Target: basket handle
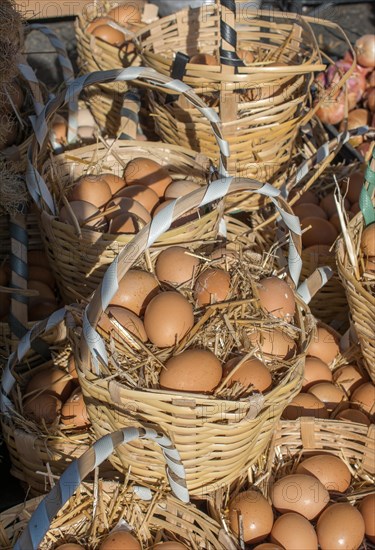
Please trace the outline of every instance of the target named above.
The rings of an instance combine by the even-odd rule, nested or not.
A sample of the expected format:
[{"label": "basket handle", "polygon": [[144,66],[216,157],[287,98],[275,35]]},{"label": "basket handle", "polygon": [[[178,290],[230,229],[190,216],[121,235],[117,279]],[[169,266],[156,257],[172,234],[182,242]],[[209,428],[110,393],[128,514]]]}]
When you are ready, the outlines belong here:
[{"label": "basket handle", "polygon": [[362,213],[364,218],[365,226],[367,226],[375,222],[375,209],[374,204],[375,182],[375,146],[372,152],[372,156],[368,163],[368,165],[365,174],[365,182],[361,190],[359,203],[360,207]]},{"label": "basket handle", "polygon": [[[38,31],[45,35],[57,53],[59,63],[62,70],[64,83],[68,86],[74,79],[74,70],[65,46],[56,34],[48,27],[44,25],[36,23],[32,23],[26,27],[26,32]],[[77,138],[78,122],[77,124],[78,101],[73,100],[69,103],[68,122],[68,130],[67,141],[69,144],[77,142]],[[54,140],[52,135],[51,142],[53,148],[56,152],[60,152],[61,145]],[[39,115],[44,105],[37,105],[34,103],[36,114]],[[30,117],[32,123],[34,126],[35,117]],[[27,74],[31,77],[31,73]]]},{"label": "basket handle", "polygon": [[71,82],[67,89],[51,99],[36,119],[34,125],[35,135],[28,151],[26,179],[29,192],[38,208],[42,210],[42,203],[45,203],[53,215],[56,213],[53,198],[46,184],[36,168],[38,153],[45,145],[48,134],[48,122],[61,106],[70,101],[76,101],[80,93],[84,88],[97,83],[132,81],[138,80],[147,81],[153,84],[162,84],[168,89],[182,94],[209,120],[220,151],[220,162],[219,171],[221,176],[227,176],[227,160],[229,156],[229,146],[222,133],[220,119],[214,109],[208,107],[202,99],[188,86],[184,83],[161,74],[152,69],[140,67],[132,67],[120,70],[98,71],[84,75]]},{"label": "basket handle", "polygon": [[297,293],[302,299],[304,303],[309,304],[312,299],[319,290],[332,278],[333,274],[333,270],[328,266],[322,266],[317,268],[314,272],[301,283],[297,289]]},{"label": "basket handle", "polygon": [[166,470],[171,490],[176,497],[184,503],[189,503],[189,496],[185,480],[185,471],[178,452],[168,437],[162,433],[150,428],[124,428],[99,439],[84,453],[70,464],[51,491],[40,503],[32,515],[25,530],[14,546],[14,550],[36,550],[51,526],[52,520],[74,493],[86,476],[106,460],[117,447],[135,440],[142,439],[153,441],[161,447],[166,463]]},{"label": "basket handle", "polygon": [[214,181],[209,186],[200,188],[185,196],[174,200],[156,215],[151,222],[147,225],[126,245],[108,268],[100,285],[93,295],[89,304],[86,308],[83,317],[83,329],[81,341],[81,355],[83,363],[90,365],[90,353],[97,374],[99,361],[103,364],[108,364],[108,358],[103,340],[96,331],[96,326],[101,315],[109,305],[112,298],[118,290],[119,283],[135,261],[166,231],[170,228],[171,224],[182,215],[194,208],[199,208],[215,201],[220,200],[228,194],[238,192],[259,193],[270,198],[289,231],[289,250],[288,261],[289,273],[293,282],[297,287],[302,265],[301,256],[301,231],[299,219],[291,213],[291,209],[280,196],[280,191],[268,184],[263,184],[253,179],[228,177]]},{"label": "basket handle", "polygon": [[236,67],[244,66],[244,62],[239,57],[236,51],[237,49],[237,31],[235,30],[236,10],[236,5],[235,0],[218,0],[218,5],[220,16],[219,20],[220,26],[220,62],[221,64],[232,68],[233,72],[235,72]]},{"label": "basket handle", "polygon": [[65,319],[70,326],[74,326],[74,321],[69,311],[65,308],[61,308],[42,321],[35,323],[31,330],[25,332],[19,340],[18,344],[14,352],[12,352],[8,358],[7,364],[3,371],[1,380],[0,403],[0,413],[7,414],[9,410],[14,408],[9,396],[16,382],[16,378],[13,374],[14,367],[24,359],[29,351],[33,348],[35,342],[47,332],[58,326]]}]

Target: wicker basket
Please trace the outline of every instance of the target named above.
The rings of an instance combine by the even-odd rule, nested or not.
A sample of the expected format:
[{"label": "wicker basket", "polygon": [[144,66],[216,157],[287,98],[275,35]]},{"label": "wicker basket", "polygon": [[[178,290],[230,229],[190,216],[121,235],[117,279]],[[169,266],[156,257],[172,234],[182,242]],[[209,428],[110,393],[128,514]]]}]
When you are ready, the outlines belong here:
[{"label": "wicker basket", "polygon": [[350,309],[350,313],[363,355],[365,365],[373,382],[375,382],[375,342],[374,337],[375,315],[375,301],[373,276],[366,280],[361,275],[362,265],[361,267],[362,256],[360,249],[360,245],[362,232],[365,227],[375,222],[374,196],[375,182],[375,151],[374,149],[365,177],[368,183],[362,190],[360,202],[362,212],[358,213],[349,223],[346,234],[339,239],[336,250],[336,257],[338,272],[345,289]]},{"label": "wicker basket", "polygon": [[[340,32],[350,49],[350,44],[340,28],[334,24],[289,13],[252,11],[246,3],[224,2],[217,0],[216,4],[191,10],[184,10],[154,22],[138,34],[139,46],[145,66],[151,67],[166,75],[173,74],[191,86],[219,113],[223,123],[223,133],[231,147],[230,173],[273,183],[272,177],[283,170],[290,160],[298,129],[311,119],[318,107],[309,108],[309,91],[315,71],[324,69],[310,22],[317,23]],[[154,117],[157,131],[164,141],[188,145],[198,151],[204,151],[213,159],[217,154],[216,144],[207,135],[206,123],[199,114],[193,112],[182,98],[163,98],[156,89],[149,93],[149,108]],[[185,61],[198,52],[214,54],[220,50],[221,65],[202,65]],[[235,52],[238,45],[239,50],[252,51],[260,60],[244,65]],[[254,203],[246,203],[246,209],[257,209],[257,203],[254,197]],[[351,73],[350,71],[340,80],[339,89]],[[176,51],[182,52],[184,57],[174,55]]]},{"label": "wicker basket", "polygon": [[[234,544],[215,521],[189,503],[183,476],[183,468],[174,449],[166,437],[151,430],[130,430],[124,429],[97,443],[77,461],[75,470],[66,471],[51,492],[44,500],[34,499],[21,506],[14,507],[0,515],[0,542],[2,548],[14,548],[20,550],[50,550],[56,543],[77,542],[84,544],[84,548],[96,548],[110,530],[122,527],[132,531],[145,549],[165,540],[177,541],[191,548],[211,550],[234,550]],[[162,447],[169,471],[174,475],[170,480],[174,497],[162,486],[155,493],[147,487],[136,486],[127,479],[124,483],[97,479],[94,484],[81,482],[85,476],[120,444],[138,438],[148,438],[155,441]],[[45,519],[41,519],[41,514],[46,513]],[[65,490],[67,482],[70,490]]]},{"label": "wicker basket", "polygon": [[[187,483],[190,493],[194,496],[201,497],[213,491],[216,483],[230,483],[260,455],[267,445],[284,407],[300,389],[304,363],[304,350],[309,341],[312,330],[308,308],[300,301],[295,322],[301,331],[299,339],[299,351],[280,375],[278,386],[263,395],[257,394],[245,399],[223,399],[191,393],[181,394],[155,389],[136,388],[123,379],[119,381],[109,374],[106,347],[96,330],[97,322],[116,290],[118,283],[127,271],[160,234],[160,226],[167,230],[173,220],[204,200],[205,193],[203,189],[194,192],[178,201],[169,219],[162,220],[163,214],[143,229],[121,253],[106,274],[101,285],[94,295],[84,315],[83,332],[78,334],[77,345],[81,345],[80,354],[76,356],[81,386],[84,393],[90,418],[98,436],[112,431],[116,426],[135,425],[142,423],[156,424],[171,437],[179,452],[187,474]],[[151,483],[159,483],[164,475],[159,453],[150,445],[138,446],[132,445],[131,450],[118,450],[112,460],[115,467],[121,470],[131,467],[132,474]],[[278,195],[272,188],[246,180],[231,181],[225,178],[214,182],[209,186],[211,199],[220,199],[223,193],[250,190]],[[298,277],[295,271],[298,263],[296,255],[290,259],[292,278]],[[292,233],[291,247],[299,251],[298,234]],[[199,334],[204,333],[206,327],[198,322]],[[235,323],[228,335],[237,334]],[[110,352],[111,357],[116,349],[112,347]],[[100,288],[105,288],[105,298]],[[223,307],[230,307],[231,301]],[[100,358],[100,364],[93,357]],[[173,347],[168,353],[173,353]]]},{"label": "wicker basket", "polygon": [[[29,121],[30,114],[34,115],[39,115],[43,108],[44,103],[47,98],[48,94],[39,81],[33,70],[27,63],[26,59],[21,57],[18,67],[26,98],[25,113],[22,113],[23,123],[22,136],[19,136],[20,144],[12,146],[0,152],[0,160],[13,161],[20,163],[23,169],[26,164],[26,158],[28,149],[32,141],[32,126]],[[74,79],[74,73],[72,65],[64,45],[54,32],[49,28],[40,24],[30,24],[25,29],[25,35],[35,31],[40,32],[46,36],[49,40],[51,45],[56,51],[62,71],[64,83],[67,84]],[[69,107],[69,118],[70,124],[68,136],[69,142],[74,142],[77,137],[76,128],[74,128],[74,113],[75,107],[72,103]]]},{"label": "wicker basket", "polygon": [[[42,233],[61,293],[67,303],[83,296],[88,297],[98,285],[105,270],[118,253],[134,235],[115,235],[99,233],[91,229],[77,228],[59,221],[55,217],[56,203],[60,205],[62,198],[66,193],[66,188],[76,176],[80,175],[89,168],[93,171],[102,167],[104,171],[120,174],[130,159],[139,156],[150,157],[167,166],[173,179],[189,177],[206,186],[211,176],[209,160],[204,156],[176,146],[170,146],[158,143],[118,141],[85,147],[69,152],[44,164],[40,158],[44,159],[44,146],[40,149],[36,139],[33,144],[33,165],[29,164],[27,179],[30,192],[41,211],[41,223]],[[206,212],[202,211],[198,219],[165,233],[156,246],[198,241],[214,237],[217,233],[220,214],[220,208]],[[149,69],[129,68],[122,71],[111,71],[89,75],[86,79],[85,85],[95,81],[130,80],[137,78],[163,82],[172,88],[180,86]],[[221,139],[218,119],[193,92],[187,89],[185,94],[197,107],[205,112],[212,122],[212,129],[220,142],[222,153],[222,160],[219,171],[225,174],[226,154],[226,142]],[[77,87],[74,82],[66,95],[59,96],[48,104],[47,121],[72,92],[76,92]],[[42,178],[36,169],[41,165],[42,176],[49,180],[52,174],[55,186],[49,185],[56,202],[46,186],[41,187]],[[45,119],[38,121],[41,131],[45,126]],[[46,134],[39,140],[41,144],[45,138]]]},{"label": "wicker basket", "polygon": [[[103,71],[141,65],[140,58],[134,48],[132,41],[130,49],[126,44],[123,48],[115,47],[95,37],[86,30],[92,20],[99,16],[105,16],[112,6],[107,0],[101,0],[101,2],[88,7],[75,21],[75,30],[77,45],[79,68],[83,74],[95,71]],[[99,127],[110,136],[116,136],[118,131],[124,92],[128,90],[128,83],[99,84],[92,86],[85,94],[87,102]],[[157,7],[148,3],[144,0],[136,0],[131,3],[142,10],[142,23],[141,27],[155,19],[157,15]],[[134,33],[129,33],[130,40]]]},{"label": "wicker basket", "polygon": [[[23,414],[21,390],[33,374],[49,369],[54,365],[62,369],[66,369],[71,351],[66,341],[67,327],[64,317],[68,313],[64,310],[59,310],[45,321],[34,324],[33,328],[21,341],[16,351],[10,357],[2,378],[2,391],[0,399],[1,409],[1,425],[3,433],[3,438],[7,446],[11,460],[11,472],[13,476],[20,480],[32,496],[47,492],[54,483],[55,477],[60,475],[71,461],[83,453],[92,440],[92,430],[74,430],[54,425],[48,428],[29,419],[24,418]],[[36,367],[30,367],[27,358],[32,345],[44,332],[48,334],[51,341],[50,352],[50,358],[40,359]]]}]

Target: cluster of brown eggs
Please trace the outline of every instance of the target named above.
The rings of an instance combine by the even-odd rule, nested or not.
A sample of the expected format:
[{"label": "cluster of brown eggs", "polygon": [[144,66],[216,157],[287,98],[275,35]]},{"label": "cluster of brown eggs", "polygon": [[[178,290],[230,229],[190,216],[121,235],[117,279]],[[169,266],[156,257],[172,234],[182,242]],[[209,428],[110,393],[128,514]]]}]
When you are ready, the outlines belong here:
[{"label": "cluster of brown eggs", "polygon": [[375,386],[370,382],[366,373],[355,364],[344,364],[332,370],[329,365],[333,365],[340,358],[339,339],[337,334],[329,327],[321,325],[317,327],[316,337],[308,346],[302,390],[283,411],[283,419],[294,420],[300,417],[308,416],[323,419],[331,418],[369,425],[375,420]]},{"label": "cluster of brown eggs", "polygon": [[87,428],[90,424],[87,413],[81,390],[78,386],[78,379],[73,356],[71,355],[68,360],[67,368],[64,369],[56,367],[39,370],[29,380],[23,392],[23,412],[26,418],[29,418],[39,425],[44,423],[47,426],[55,425],[58,420],[62,429],[75,430],[82,430]]},{"label": "cluster of brown eggs", "polygon": [[[28,297],[28,320],[32,322],[41,320],[47,317],[57,310],[59,306],[58,300],[56,296],[56,285],[53,273],[51,271],[46,257],[43,251],[39,250],[28,251],[28,290],[35,291],[35,295]],[[0,293],[0,322],[6,321],[9,314],[10,308],[11,294]],[[10,282],[10,269],[8,264],[4,263],[0,268],[0,285],[9,287]]]},{"label": "cluster of brown eggs", "polygon": [[[117,527],[105,537],[98,547],[98,550],[142,550],[142,546],[134,535],[129,531],[124,528]],[[150,547],[150,550],[188,550],[188,547],[180,542],[174,541],[167,542],[160,542]],[[55,550],[85,550],[85,547],[76,543],[67,543],[55,547]]]},{"label": "cluster of brown eggs", "polygon": [[[139,157],[130,161],[126,166],[122,177],[109,173],[97,175],[85,175],[77,180],[68,195],[69,205],[62,206],[60,210],[60,220],[67,223],[73,223],[73,215],[81,226],[105,233],[118,234],[135,234],[145,225],[151,221],[152,217],[174,199],[192,192],[200,187],[198,183],[188,180],[173,180],[167,169],[157,162],[147,158]],[[196,217],[194,212],[181,217],[178,223],[182,224]]]},{"label": "cluster of brown eggs", "polygon": [[[344,548],[358,549],[364,540],[375,542],[375,493],[365,497],[356,508],[347,502],[332,503],[332,496],[343,496],[350,489],[352,478],[349,468],[340,458],[330,454],[314,454],[299,463],[294,473],[278,477],[270,488],[270,503],[256,487],[240,492],[229,501],[228,508],[228,522],[232,531],[237,537],[241,536],[245,543],[255,545],[253,550],[301,550],[302,548],[312,550],[329,550]],[[271,542],[264,542],[267,538]]]},{"label": "cluster of brown eggs", "polygon": [[126,37],[126,33],[110,25],[111,22],[115,22],[123,28],[134,32],[138,29],[141,23],[141,12],[135,4],[131,3],[126,4],[115,7],[109,10],[106,16],[98,17],[89,23],[86,29],[86,31],[104,42],[113,46],[121,48],[125,47],[127,53],[133,53],[135,49],[133,43]]},{"label": "cluster of brown eggs", "polygon": [[[208,306],[227,300],[233,293],[230,270],[225,269],[229,263],[238,261],[236,251],[216,248],[205,263],[196,255],[184,247],[172,246],[159,253],[155,266],[155,274],[137,269],[129,270],[119,284],[119,288],[108,308],[99,321],[99,329],[115,338],[118,325],[130,333],[144,344],[149,343],[159,349],[172,348],[181,342],[195,324],[195,314]],[[166,361],[159,378],[160,388],[171,390],[210,393],[224,380],[226,387],[238,382],[245,389],[261,392],[269,390],[272,385],[272,376],[266,362],[292,356],[296,349],[296,342],[277,326],[271,330],[255,329],[249,332],[249,339],[254,347],[260,349],[261,359],[238,354],[229,358],[223,366],[214,353],[207,349],[189,347]],[[293,292],[287,283],[277,277],[268,277],[258,281],[257,290],[260,306],[270,317],[290,322],[294,319],[296,304]],[[184,285],[190,285],[190,293],[187,298],[181,290]]]}]

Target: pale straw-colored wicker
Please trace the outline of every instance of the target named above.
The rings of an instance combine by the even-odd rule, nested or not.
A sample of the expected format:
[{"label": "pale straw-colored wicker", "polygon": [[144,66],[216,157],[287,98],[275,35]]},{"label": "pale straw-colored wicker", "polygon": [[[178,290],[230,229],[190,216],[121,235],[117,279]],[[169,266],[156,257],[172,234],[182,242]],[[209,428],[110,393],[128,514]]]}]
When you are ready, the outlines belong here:
[{"label": "pale straw-colored wicker", "polygon": [[[169,541],[180,542],[184,547],[196,550],[232,550],[236,548],[230,538],[216,522],[189,502],[189,497],[184,486],[184,472],[174,448],[168,444],[168,439],[149,430],[130,431],[126,430],[111,434],[111,438],[96,444],[76,464],[76,471],[65,472],[54,489],[42,502],[39,497],[0,514],[0,544],[3,549],[14,548],[18,550],[50,550],[58,544],[71,543],[78,543],[89,549],[97,548],[109,533],[119,528],[125,529],[132,532],[139,542],[142,549],[153,548],[160,542]],[[165,485],[153,490],[144,485],[138,486],[127,477],[124,482],[107,481],[101,477],[101,470],[93,483],[83,481],[84,477],[100,463],[117,446],[124,440],[149,438],[160,443],[165,455],[167,466],[174,475],[171,479],[171,488],[175,496],[170,493]],[[68,479],[69,489],[67,493],[65,484]],[[93,455],[97,462],[92,460]]]},{"label": "pale straw-colored wicker", "polygon": [[[84,173],[112,172],[121,176],[128,161],[135,157],[150,157],[168,168],[173,179],[192,179],[206,186],[211,179],[210,162],[205,156],[177,146],[166,145],[161,143],[117,141],[109,143],[103,142],[68,152],[43,164],[45,146],[40,147],[35,139],[32,146],[33,165],[29,164],[29,171],[27,175],[29,189],[40,210],[42,234],[61,294],[67,302],[91,295],[100,282],[105,270],[133,235],[114,235],[102,233],[86,228],[60,222],[56,216],[73,181]],[[201,211],[199,218],[166,232],[156,244],[158,246],[191,242],[199,244],[203,239],[213,238],[217,234],[220,215],[220,207],[206,211]],[[186,95],[198,108],[203,110],[211,118],[213,131],[217,137],[223,152],[219,171],[223,173],[227,154],[225,141],[221,139],[219,120],[192,91],[186,90]],[[130,80],[136,77],[134,68],[121,71],[110,71],[88,75],[84,84],[88,86],[93,82]],[[41,129],[70,94],[80,89],[73,83],[67,93],[56,97],[48,106],[45,120],[39,120]],[[171,86],[178,86],[169,79],[157,74],[153,70],[137,68],[140,80],[155,80]],[[40,185],[41,175],[47,182],[47,186],[43,190]],[[40,175],[36,176],[36,169],[40,170]],[[41,144],[47,136],[44,134]]]},{"label": "pale straw-colored wicker", "polygon": [[[104,17],[113,5],[106,0],[102,0],[86,7],[82,14],[78,16],[75,22],[75,29],[78,57],[78,65],[82,74],[95,71],[103,71],[141,65],[141,60],[135,49],[134,45],[131,41],[135,33],[147,23],[155,19],[157,12],[156,6],[146,4],[145,0],[132,0],[131,5],[142,11],[142,24],[136,29],[129,33],[128,38],[129,42],[120,48],[107,43],[92,35],[87,28],[96,17]],[[117,134],[124,93],[128,88],[128,82],[108,83],[96,84],[86,91],[85,96],[87,102],[99,127],[113,137]]]},{"label": "pale straw-colored wicker", "polygon": [[[142,229],[129,245],[125,247],[107,272],[101,285],[92,297],[83,317],[83,331],[78,333],[76,346],[81,348],[76,360],[81,385],[92,424],[98,436],[111,432],[118,426],[137,425],[145,423],[159,426],[174,442],[186,470],[187,485],[192,496],[203,497],[214,490],[217,483],[228,484],[235,480],[240,473],[251,465],[266,448],[283,409],[300,389],[305,357],[304,353],[313,329],[313,323],[307,307],[297,296],[297,307],[294,326],[298,328],[298,350],[292,360],[278,362],[275,373],[277,381],[271,390],[262,394],[252,394],[247,398],[166,391],[158,388],[158,375],[151,372],[172,355],[189,347],[207,347],[224,361],[230,349],[246,349],[246,327],[250,327],[260,309],[248,316],[247,309],[241,314],[244,303],[241,299],[236,303],[237,290],[228,301],[209,308],[179,346],[153,352],[159,361],[150,365],[151,385],[140,383],[136,372],[119,378],[111,367],[113,357],[116,362],[116,372],[121,373],[121,358],[133,357],[129,366],[144,356],[144,348],[138,348],[134,341],[117,345],[115,341],[103,341],[96,330],[97,323],[116,290],[118,283],[161,233],[160,224],[166,230],[173,220],[201,204],[207,192],[203,188],[178,200],[168,222],[163,213],[148,226]],[[164,470],[159,451],[149,444],[137,445],[117,450],[111,461],[119,471],[131,467],[132,475],[154,484],[164,478]],[[218,200],[227,192],[242,192],[246,189],[253,192],[277,193],[273,189],[252,180],[221,179],[212,183],[209,189],[209,196]],[[298,252],[290,260],[291,277],[296,282],[294,270],[298,263]],[[300,250],[299,236],[292,231],[290,235],[291,245]],[[251,266],[243,263],[243,268],[248,274]],[[282,199],[276,198],[277,205],[284,205]],[[207,321],[211,316],[211,326]],[[264,318],[261,323],[268,323]]]},{"label": "pale straw-colored wicker", "polygon": [[345,289],[350,309],[351,318],[360,344],[366,368],[373,382],[375,382],[375,340],[374,336],[375,318],[375,292],[374,277],[372,273],[364,274],[364,258],[361,248],[361,238],[364,228],[375,222],[375,150],[373,150],[365,176],[365,180],[360,199],[361,211],[349,223],[345,232],[338,242],[336,250],[336,257],[338,272]]},{"label": "pale straw-colored wicker", "polygon": [[[35,374],[43,370],[47,370],[54,366],[58,367],[67,373],[68,359],[71,351],[66,340],[67,332],[67,325],[64,318],[66,310],[60,310],[51,316],[56,321],[53,326],[48,320],[36,323],[9,359],[7,368],[3,371],[0,402],[1,406],[1,424],[4,441],[8,449],[11,461],[11,474],[22,482],[23,486],[33,495],[38,495],[47,491],[54,483],[56,476],[60,476],[72,459],[81,455],[93,439],[91,429],[73,430],[57,423],[50,426],[40,424],[29,418],[24,417],[22,393],[29,379]],[[45,334],[49,334],[51,359],[39,357],[39,363],[33,368],[28,362],[28,353],[34,341]],[[72,378],[66,373],[67,380]]]},{"label": "pale straw-colored wicker", "polygon": [[[335,24],[290,13],[256,11],[244,3],[221,2],[217,0],[216,4],[192,10],[184,10],[161,19],[148,26],[138,34],[139,47],[145,66],[151,67],[166,75],[172,74],[176,51],[190,57],[199,52],[217,56],[221,47],[221,64],[209,65],[187,63],[183,76],[178,75],[186,84],[190,85],[219,113],[223,123],[223,133],[229,143],[231,152],[230,173],[273,183],[272,177],[288,165],[299,128],[307,123],[315,113],[319,105],[310,106],[310,88],[315,72],[323,69],[322,55],[317,45],[315,35],[309,23],[316,23],[339,32],[350,49],[350,44],[342,30]],[[216,145],[208,135],[206,123],[199,114],[193,112],[182,98],[168,102],[158,91],[152,90],[148,95],[150,110],[155,119],[156,130],[164,141],[188,145],[198,151],[205,151],[213,160],[217,154]],[[226,58],[236,56],[234,49],[252,51],[256,60],[236,68],[226,62]],[[220,36],[220,29],[224,27],[237,31],[237,42],[230,45]],[[258,207],[255,197],[252,203],[243,204],[243,208],[253,210]],[[351,70],[340,80],[339,89],[343,85]],[[230,7],[238,7],[235,14]]]}]

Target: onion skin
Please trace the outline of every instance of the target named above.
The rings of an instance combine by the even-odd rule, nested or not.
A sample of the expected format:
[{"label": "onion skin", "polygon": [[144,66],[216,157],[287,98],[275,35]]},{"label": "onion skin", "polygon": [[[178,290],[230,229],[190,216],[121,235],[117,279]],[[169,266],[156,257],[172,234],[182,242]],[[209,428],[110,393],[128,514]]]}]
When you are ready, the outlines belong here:
[{"label": "onion skin", "polygon": [[[356,66],[353,73],[346,82],[345,86],[347,87],[348,93],[348,104],[349,110],[354,109],[359,101],[360,101],[366,89],[366,78],[364,73]],[[330,85],[336,86],[341,78],[350,68],[352,64],[340,59],[335,65],[331,65],[327,70],[328,75],[328,80]]]},{"label": "onion skin", "polygon": [[367,80],[367,82],[369,87],[375,87],[375,70],[374,70],[368,75]]},{"label": "onion skin", "polygon": [[321,105],[317,111],[316,114],[323,123],[334,125],[338,124],[343,121],[345,113],[345,99],[344,94],[341,94],[337,97],[328,97]]},{"label": "onion skin", "polygon": [[375,68],[375,34],[368,34],[364,35],[357,40],[354,47],[357,58],[357,62],[364,67]]},{"label": "onion skin", "polygon": [[369,87],[365,93],[364,98],[364,105],[371,113],[375,113],[375,87]]}]

